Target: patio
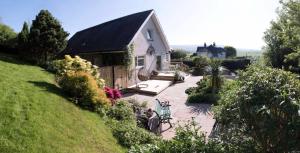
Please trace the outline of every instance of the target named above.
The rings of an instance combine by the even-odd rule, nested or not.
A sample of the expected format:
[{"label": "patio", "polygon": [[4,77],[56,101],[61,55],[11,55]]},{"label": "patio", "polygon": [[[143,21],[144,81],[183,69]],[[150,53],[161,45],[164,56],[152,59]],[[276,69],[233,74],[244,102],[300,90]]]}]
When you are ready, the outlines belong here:
[{"label": "patio", "polygon": [[[196,122],[201,126],[201,130],[206,133],[207,137],[211,131],[215,121],[211,112],[210,113],[211,105],[209,104],[190,104],[186,102],[188,95],[184,93],[186,89],[190,87],[196,86],[196,82],[203,78],[200,76],[191,76],[186,78],[185,82],[171,85],[171,86],[164,90],[158,95],[153,96],[139,93],[132,93],[124,95],[124,99],[136,99],[141,102],[146,101],[148,102],[148,107],[154,109],[155,107],[155,99],[157,98],[162,101],[167,100],[170,102],[171,106],[172,124],[177,124],[178,121],[180,125],[186,122],[194,117]],[[163,138],[168,139],[172,138],[175,134],[175,129],[176,125],[169,129],[169,124],[163,124],[162,129],[162,134]]]}]

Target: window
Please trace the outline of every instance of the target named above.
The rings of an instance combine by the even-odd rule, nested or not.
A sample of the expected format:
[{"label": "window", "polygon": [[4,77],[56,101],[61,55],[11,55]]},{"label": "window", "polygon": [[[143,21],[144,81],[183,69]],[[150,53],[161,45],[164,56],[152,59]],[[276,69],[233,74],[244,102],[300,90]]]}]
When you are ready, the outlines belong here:
[{"label": "window", "polygon": [[169,61],[169,53],[166,53],[166,61]]},{"label": "window", "polygon": [[152,42],[153,38],[152,35],[152,31],[151,30],[147,30],[147,40],[151,40]]},{"label": "window", "polygon": [[145,62],[144,60],[144,56],[136,56],[135,59],[135,63],[136,67],[140,67],[144,66]]}]

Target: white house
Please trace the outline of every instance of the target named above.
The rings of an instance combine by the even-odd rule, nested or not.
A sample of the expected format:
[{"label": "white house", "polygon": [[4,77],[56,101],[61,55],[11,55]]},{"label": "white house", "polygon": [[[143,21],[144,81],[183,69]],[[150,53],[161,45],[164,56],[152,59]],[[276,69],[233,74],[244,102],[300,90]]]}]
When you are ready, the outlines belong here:
[{"label": "white house", "polygon": [[202,56],[210,58],[217,58],[222,59],[226,58],[226,52],[224,48],[220,47],[216,47],[216,44],[214,43],[211,45],[207,46],[205,42],[204,45],[205,46],[201,46],[197,47],[197,51],[196,52],[198,56]]},{"label": "white house", "polygon": [[[154,70],[169,70],[170,60],[170,47],[167,41],[166,37],[155,13],[153,9],[146,11],[133,14],[109,21],[80,31],[70,38],[66,50],[62,53],[65,54],[78,55],[90,61],[94,64],[100,66],[102,71],[101,75],[107,81],[109,85],[118,88],[125,88],[141,81],[138,79],[137,74],[141,68],[149,74]],[[124,57],[124,53],[128,52],[128,48],[132,45],[134,46],[133,56],[134,60],[133,64],[129,70],[123,66]]]}]

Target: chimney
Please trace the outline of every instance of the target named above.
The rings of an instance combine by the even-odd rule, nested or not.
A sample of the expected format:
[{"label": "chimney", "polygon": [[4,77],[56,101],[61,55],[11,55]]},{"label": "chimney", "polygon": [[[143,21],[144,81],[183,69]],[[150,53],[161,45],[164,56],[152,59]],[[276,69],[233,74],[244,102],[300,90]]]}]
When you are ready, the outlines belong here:
[{"label": "chimney", "polygon": [[214,42],[213,41],[213,46],[216,47],[216,43]]},{"label": "chimney", "polygon": [[204,43],[204,47],[206,48],[206,43]]}]

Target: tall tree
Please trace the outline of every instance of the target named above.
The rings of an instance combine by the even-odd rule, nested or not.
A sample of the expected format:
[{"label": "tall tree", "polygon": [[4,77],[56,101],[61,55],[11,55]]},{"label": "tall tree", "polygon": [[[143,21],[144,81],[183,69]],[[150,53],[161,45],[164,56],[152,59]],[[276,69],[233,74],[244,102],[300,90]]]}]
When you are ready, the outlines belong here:
[{"label": "tall tree", "polygon": [[278,18],[276,21],[272,21],[269,29],[265,33],[264,39],[266,43],[264,55],[265,59],[269,65],[279,68],[284,68],[290,70],[297,68],[299,68],[300,50],[300,10],[300,0],[281,0],[280,3],[282,6],[278,12]]},{"label": "tall tree", "polygon": [[225,46],[224,48],[226,52],[226,58],[231,57],[235,57],[237,54],[237,52],[235,48],[231,46]]},{"label": "tall tree", "polygon": [[34,20],[33,19],[32,25],[30,29],[29,40],[31,48],[32,53],[33,51],[34,57],[33,55],[33,60],[39,64],[45,64],[47,61],[52,59],[55,55],[56,54],[61,51],[65,48],[67,44],[67,40],[66,39],[68,35],[68,34],[62,27],[58,20],[52,16],[50,12],[46,10],[41,10]]},{"label": "tall tree", "polygon": [[22,53],[27,52],[28,52],[29,47],[28,43],[29,31],[29,27],[27,23],[28,22],[24,22],[21,32],[18,34],[17,38],[18,46],[19,50],[22,55],[26,55]]},{"label": "tall tree", "polygon": [[8,26],[4,24],[1,24],[0,22],[0,45],[4,46],[13,47],[14,47],[15,43],[16,34],[13,29]]}]

